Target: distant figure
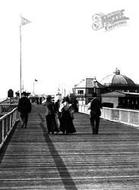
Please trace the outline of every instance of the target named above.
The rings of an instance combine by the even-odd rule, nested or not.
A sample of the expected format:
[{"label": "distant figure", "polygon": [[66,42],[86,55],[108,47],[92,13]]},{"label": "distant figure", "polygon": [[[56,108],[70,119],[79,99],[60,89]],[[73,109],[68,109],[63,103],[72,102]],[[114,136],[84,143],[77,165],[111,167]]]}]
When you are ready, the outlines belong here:
[{"label": "distant figure", "polygon": [[60,105],[60,100],[58,99],[54,104],[55,111],[58,115],[59,111]]},{"label": "distant figure", "polygon": [[54,132],[58,132],[57,133],[59,132],[58,128],[56,124],[55,115],[55,109],[53,101],[52,103],[52,98],[49,94],[47,97],[47,100],[45,104],[46,108],[45,117],[46,115],[46,121],[48,132],[49,135],[50,133],[54,134]]},{"label": "distant figure", "polygon": [[90,106],[88,109],[92,110],[90,112],[90,121],[92,129],[92,134],[98,134],[99,128],[100,119],[101,111],[101,103],[99,99],[98,100],[97,95],[98,94],[94,93],[94,97],[91,101]]},{"label": "distant figure", "polygon": [[60,100],[59,99],[54,103],[55,113],[55,117],[56,123],[58,130],[60,127],[60,114],[59,110],[60,106]]},{"label": "distant figure", "polygon": [[78,112],[78,102],[76,98],[74,98],[73,102],[72,100],[72,105],[75,112]]},{"label": "distant figure", "polygon": [[24,92],[23,91],[22,96],[19,100],[18,105],[18,111],[20,112],[20,116],[22,121],[22,126],[21,124],[22,129],[24,126],[26,128],[27,127],[28,119],[28,115],[31,111],[32,106],[31,105],[30,101],[27,96],[26,92]]},{"label": "distant figure", "polygon": [[73,118],[74,120],[73,113],[73,109],[71,103],[70,105],[70,101],[68,97],[66,97],[65,99],[64,97],[63,104],[63,105],[61,109],[60,124],[60,129],[63,133],[63,134],[67,133],[65,134],[75,133],[76,131],[76,130],[73,123]]}]

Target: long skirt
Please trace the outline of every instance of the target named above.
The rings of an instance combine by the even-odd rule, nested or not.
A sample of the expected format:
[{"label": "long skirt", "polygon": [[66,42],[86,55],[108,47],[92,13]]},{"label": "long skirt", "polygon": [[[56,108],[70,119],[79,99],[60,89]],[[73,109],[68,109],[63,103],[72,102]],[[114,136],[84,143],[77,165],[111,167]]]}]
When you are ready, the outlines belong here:
[{"label": "long skirt", "polygon": [[60,121],[60,130],[64,133],[68,134],[76,132],[76,130],[73,123],[73,119],[70,114],[69,111],[65,111],[61,114]]}]

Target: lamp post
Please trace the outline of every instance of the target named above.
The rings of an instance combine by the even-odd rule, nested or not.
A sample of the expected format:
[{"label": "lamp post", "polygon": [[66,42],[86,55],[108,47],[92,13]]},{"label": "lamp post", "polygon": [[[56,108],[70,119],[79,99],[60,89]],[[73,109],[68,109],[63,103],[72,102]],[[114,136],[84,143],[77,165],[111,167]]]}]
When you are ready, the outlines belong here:
[{"label": "lamp post", "polygon": [[97,85],[96,86],[97,81],[95,76],[93,80],[94,89],[94,93],[96,93],[96,89]]}]

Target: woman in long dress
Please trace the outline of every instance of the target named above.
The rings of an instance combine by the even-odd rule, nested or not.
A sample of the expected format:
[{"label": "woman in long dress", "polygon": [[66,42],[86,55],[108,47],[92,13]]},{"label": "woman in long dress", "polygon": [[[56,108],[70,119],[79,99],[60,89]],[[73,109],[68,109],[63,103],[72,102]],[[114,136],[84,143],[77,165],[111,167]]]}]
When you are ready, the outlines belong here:
[{"label": "woman in long dress", "polygon": [[75,133],[76,131],[75,127],[74,126],[73,122],[74,116],[73,118],[73,113],[72,104],[71,106],[70,101],[68,97],[67,97],[65,98],[64,98],[63,102],[63,106],[61,110],[60,125],[60,129],[63,133],[64,135],[65,133],[68,134]]}]

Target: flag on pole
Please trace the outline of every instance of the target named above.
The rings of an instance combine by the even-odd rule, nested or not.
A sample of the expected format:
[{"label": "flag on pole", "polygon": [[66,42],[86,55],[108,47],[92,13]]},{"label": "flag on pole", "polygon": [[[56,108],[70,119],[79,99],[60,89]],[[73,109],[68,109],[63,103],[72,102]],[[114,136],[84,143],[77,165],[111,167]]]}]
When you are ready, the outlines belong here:
[{"label": "flag on pole", "polygon": [[21,16],[21,26],[31,23],[32,22],[27,19]]}]

